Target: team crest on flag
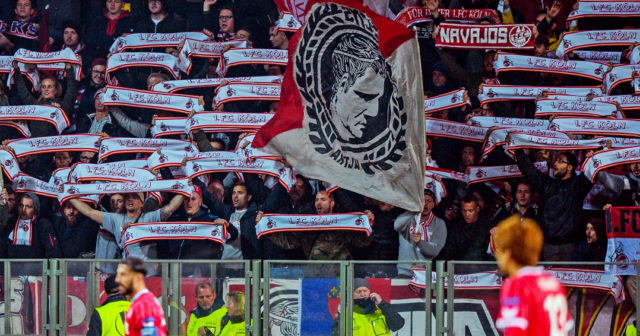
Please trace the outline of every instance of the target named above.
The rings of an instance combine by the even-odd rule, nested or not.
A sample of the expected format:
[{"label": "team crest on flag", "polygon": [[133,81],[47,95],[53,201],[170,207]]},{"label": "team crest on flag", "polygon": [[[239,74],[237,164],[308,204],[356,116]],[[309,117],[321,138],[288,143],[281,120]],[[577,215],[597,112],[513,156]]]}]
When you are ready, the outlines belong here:
[{"label": "team crest on flag", "polygon": [[341,0],[332,2],[313,1],[309,3],[303,26],[291,39],[287,72],[283,81],[279,110],[269,123],[259,131],[254,140],[254,147],[283,157],[305,176],[325,181],[367,196],[410,210],[422,210],[425,142],[422,85],[419,72],[420,60],[414,32],[400,24],[378,15],[355,0]]}]

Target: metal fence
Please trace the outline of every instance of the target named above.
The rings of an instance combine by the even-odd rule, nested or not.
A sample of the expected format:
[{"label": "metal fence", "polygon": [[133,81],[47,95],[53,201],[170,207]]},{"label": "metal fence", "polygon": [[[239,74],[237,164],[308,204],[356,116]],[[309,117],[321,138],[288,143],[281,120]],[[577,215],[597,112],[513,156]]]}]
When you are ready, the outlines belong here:
[{"label": "metal fence", "polygon": [[[148,262],[147,286],[158,299],[166,314],[169,335],[178,335],[191,310],[195,308],[195,286],[201,281],[212,282],[217,294],[216,302],[221,305],[226,293],[239,290],[245,293],[245,323],[247,335],[352,335],[353,295],[354,278],[366,278],[372,291],[377,293],[401,315],[405,323],[397,330],[391,330],[391,335],[498,335],[494,322],[497,314],[500,280],[494,262],[438,262],[433,273],[430,262],[390,261],[370,262],[354,261],[200,261],[154,260]],[[52,260],[1,260],[0,335],[86,335],[92,312],[105,298],[103,287],[106,275],[115,273],[118,260],[56,259]],[[626,325],[634,320],[635,309],[628,299],[623,301],[619,291],[608,292],[595,286],[569,287],[570,307],[583,307],[576,313],[576,335],[596,335],[603,332],[603,326],[609,327],[605,334],[622,335]],[[579,276],[603,282],[597,271],[575,271],[576,268],[602,268],[605,263],[554,263],[545,265],[562,277]],[[584,318],[580,315],[593,308],[595,313]],[[622,286],[621,280],[615,279],[613,287]]]}]

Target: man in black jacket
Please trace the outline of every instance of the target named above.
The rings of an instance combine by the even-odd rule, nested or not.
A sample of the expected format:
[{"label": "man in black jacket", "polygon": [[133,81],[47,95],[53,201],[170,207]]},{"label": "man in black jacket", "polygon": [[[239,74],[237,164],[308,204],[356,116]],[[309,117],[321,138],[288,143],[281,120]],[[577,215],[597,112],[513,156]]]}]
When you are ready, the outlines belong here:
[{"label": "man in black jacket", "polygon": [[150,15],[149,16],[137,22],[134,29],[134,32],[139,33],[172,33],[185,31],[185,24],[176,20],[174,16],[170,13],[165,0],[147,0]]},{"label": "man in black jacket", "polygon": [[80,214],[70,202],[65,202],[62,206],[63,217],[59,217],[54,220],[54,229],[56,230],[59,242],[62,249],[62,258],[80,258],[83,253],[87,253],[94,252],[99,226]]},{"label": "man in black jacket", "polygon": [[111,275],[105,280],[104,287],[107,298],[101,306],[95,309],[91,317],[89,328],[86,336],[121,335],[124,333],[124,327],[125,315],[130,306],[130,302],[126,297],[119,293],[118,285],[115,281],[115,275]]},{"label": "man in black jacket", "polygon": [[[207,260],[220,259],[222,256],[223,245],[209,240],[170,240],[158,243],[159,257],[165,259],[198,259]],[[227,220],[219,218],[208,211],[202,208],[202,190],[198,185],[194,186],[195,191],[191,197],[183,199],[183,212],[175,214],[168,220],[179,222],[183,221],[208,222],[225,226],[229,235],[226,241],[233,241],[238,237],[238,232],[235,226],[229,224]]]},{"label": "man in black jacket", "polygon": [[26,193],[20,199],[17,206],[18,210],[17,214],[9,215],[6,210],[6,205],[0,206],[0,222],[7,224],[0,233],[0,246],[3,257],[13,259],[62,258],[62,253],[56,233],[51,223],[44,217],[40,217],[40,202],[39,197],[31,193]]},{"label": "man in black jacket", "polygon": [[244,183],[240,182],[235,183],[232,189],[232,195],[233,205],[226,204],[221,202],[208,192],[205,185],[197,179],[193,179],[194,184],[199,187],[202,192],[202,198],[203,202],[211,211],[216,216],[223,218],[229,222],[229,229],[232,225],[237,229],[240,239],[238,240],[228,240],[221,259],[262,259],[261,248],[257,238],[255,227],[255,221],[258,210],[256,204],[252,201],[252,197]]},{"label": "man in black jacket", "polygon": [[467,194],[462,198],[461,203],[462,216],[456,223],[452,225],[452,230],[448,231],[447,239],[438,259],[451,260],[484,261],[488,259],[488,255],[486,251],[489,245],[490,233],[489,235],[490,224],[486,218],[480,216],[480,208],[477,198],[472,194]]},{"label": "man in black jacket", "polygon": [[570,152],[562,152],[558,154],[553,164],[554,172],[554,178],[542,173],[536,168],[521,148],[515,151],[519,169],[527,179],[531,181],[543,200],[543,218],[539,224],[543,231],[545,243],[542,252],[542,261],[566,261],[571,260],[578,240],[580,236],[580,228],[576,219],[582,209],[584,199],[593,186],[592,182],[582,174],[577,176],[574,171],[578,165],[576,157]]}]

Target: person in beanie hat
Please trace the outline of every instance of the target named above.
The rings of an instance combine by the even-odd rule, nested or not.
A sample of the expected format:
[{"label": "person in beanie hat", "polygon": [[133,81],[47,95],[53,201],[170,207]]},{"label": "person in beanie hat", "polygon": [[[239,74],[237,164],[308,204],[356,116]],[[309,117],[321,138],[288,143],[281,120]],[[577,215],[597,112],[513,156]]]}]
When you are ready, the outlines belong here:
[{"label": "person in beanie hat", "polygon": [[104,281],[104,288],[107,298],[101,306],[95,309],[91,317],[87,336],[120,335],[124,334],[124,317],[129,308],[131,303],[119,291],[119,286],[115,280],[115,275],[111,275]]},{"label": "person in beanie hat", "polygon": [[[371,288],[366,279],[360,278],[353,278],[353,318],[352,331],[354,336],[375,335],[391,335],[391,331],[396,331],[400,329],[404,326],[405,321],[390,304],[383,300],[379,294],[371,292]],[[339,335],[339,330],[340,314],[334,321],[332,335]]]},{"label": "person in beanie hat", "polygon": [[4,227],[0,233],[1,237],[0,242],[0,252],[3,258],[27,259],[48,258],[62,258],[62,251],[56,233],[51,223],[44,217],[40,217],[40,201],[37,195],[30,193],[25,193],[20,199],[17,205],[17,213],[9,214],[7,205],[0,205],[0,222],[5,223]]}]

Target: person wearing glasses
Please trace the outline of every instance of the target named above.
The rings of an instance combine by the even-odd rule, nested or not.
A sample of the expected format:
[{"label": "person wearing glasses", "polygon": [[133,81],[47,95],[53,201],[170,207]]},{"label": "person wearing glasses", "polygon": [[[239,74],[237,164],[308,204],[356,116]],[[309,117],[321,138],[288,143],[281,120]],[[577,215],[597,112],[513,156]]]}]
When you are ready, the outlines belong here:
[{"label": "person wearing glasses", "polygon": [[577,218],[582,209],[584,199],[593,186],[592,182],[582,174],[578,175],[574,172],[580,163],[573,153],[567,151],[561,152],[557,155],[553,163],[553,177],[538,170],[521,148],[515,151],[518,167],[526,179],[532,182],[534,189],[538,191],[540,198],[543,202],[543,214],[540,219],[540,225],[543,231],[545,244],[542,249],[542,261],[566,261],[571,260],[581,233],[582,229],[578,223]]}]

